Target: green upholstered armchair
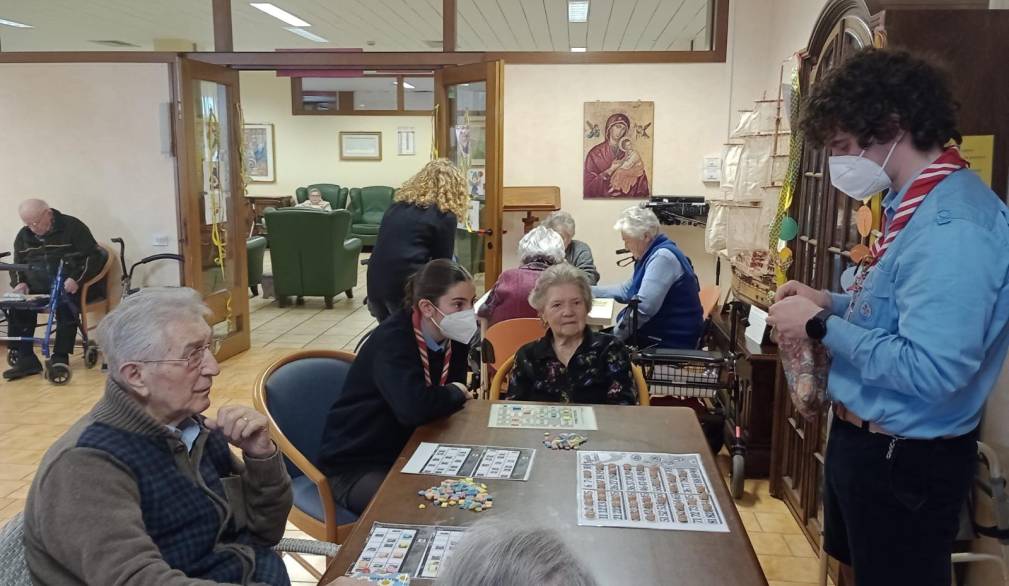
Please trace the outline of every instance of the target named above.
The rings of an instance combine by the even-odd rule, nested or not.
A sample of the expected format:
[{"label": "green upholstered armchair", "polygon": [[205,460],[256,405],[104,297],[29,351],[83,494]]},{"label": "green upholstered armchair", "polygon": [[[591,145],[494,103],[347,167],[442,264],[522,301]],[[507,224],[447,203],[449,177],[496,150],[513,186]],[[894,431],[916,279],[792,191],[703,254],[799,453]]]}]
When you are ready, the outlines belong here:
[{"label": "green upholstered armchair", "polygon": [[259,296],[259,286],[262,282],[263,273],[264,255],[267,245],[267,239],[262,236],[255,236],[247,240],[248,284],[253,297]]},{"label": "green upholstered armchair", "polygon": [[308,190],[311,188],[319,188],[323,199],[329,202],[333,210],[342,209],[347,209],[347,201],[349,193],[348,188],[333,184],[314,184],[303,187],[296,188],[296,197],[297,203],[302,203],[308,199]]},{"label": "green upholstered armchair", "polygon": [[373,246],[376,241],[382,219],[386,210],[392,205],[395,189],[387,186],[371,186],[362,188],[353,188],[350,192],[351,203],[349,208],[353,215],[351,231],[353,236],[361,239],[365,246]]},{"label": "green upholstered armchair", "polygon": [[327,308],[333,307],[333,297],[344,291],[350,299],[358,280],[358,260],[362,247],[361,240],[349,237],[351,214],[346,210],[336,210],[329,212],[300,208],[284,208],[265,211],[265,219],[270,238],[270,245],[275,294],[281,307],[287,306],[289,296],[323,296]]}]

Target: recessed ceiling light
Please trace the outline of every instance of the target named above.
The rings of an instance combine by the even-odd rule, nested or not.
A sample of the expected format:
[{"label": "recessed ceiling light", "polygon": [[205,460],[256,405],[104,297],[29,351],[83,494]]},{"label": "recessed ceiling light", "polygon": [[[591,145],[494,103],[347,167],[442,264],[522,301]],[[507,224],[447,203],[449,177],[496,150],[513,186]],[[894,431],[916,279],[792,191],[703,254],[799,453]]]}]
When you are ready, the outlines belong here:
[{"label": "recessed ceiling light", "polygon": [[576,52],[583,53],[587,51],[587,48],[583,47],[571,47],[570,51],[572,52]]},{"label": "recessed ceiling light", "polygon": [[309,31],[300,28],[294,27],[285,27],[285,29],[293,33],[311,41],[319,43],[327,43],[330,42],[326,39]]},{"label": "recessed ceiling light", "polygon": [[270,3],[258,3],[254,2],[249,4],[255,8],[280,20],[292,26],[301,27],[306,27],[311,26],[309,23],[286,11]]},{"label": "recessed ceiling light", "polygon": [[30,25],[14,21],[0,19],[0,25],[4,25],[16,28],[35,28],[31,25]]},{"label": "recessed ceiling light", "polygon": [[589,5],[589,0],[568,0],[568,21],[572,23],[586,23],[588,19]]}]

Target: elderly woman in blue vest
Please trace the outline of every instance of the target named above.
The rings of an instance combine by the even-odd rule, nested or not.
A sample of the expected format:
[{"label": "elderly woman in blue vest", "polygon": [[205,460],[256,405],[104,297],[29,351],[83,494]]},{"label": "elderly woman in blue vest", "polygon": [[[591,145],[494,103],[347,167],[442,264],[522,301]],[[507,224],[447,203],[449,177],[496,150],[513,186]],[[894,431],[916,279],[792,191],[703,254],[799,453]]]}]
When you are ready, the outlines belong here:
[{"label": "elderly woman in blue vest", "polygon": [[[624,210],[613,228],[620,232],[625,246],[631,253],[635,261],[633,275],[627,282],[616,285],[592,287],[593,297],[612,298],[623,304],[634,298],[640,300],[637,309],[637,342],[639,346],[657,346],[671,348],[696,348],[702,331],[702,310],[699,299],[699,285],[690,260],[674,243],[661,233],[658,219],[650,209],[636,206]],[[632,316],[629,307],[619,313],[614,333],[620,339],[626,341],[632,336]]]}]

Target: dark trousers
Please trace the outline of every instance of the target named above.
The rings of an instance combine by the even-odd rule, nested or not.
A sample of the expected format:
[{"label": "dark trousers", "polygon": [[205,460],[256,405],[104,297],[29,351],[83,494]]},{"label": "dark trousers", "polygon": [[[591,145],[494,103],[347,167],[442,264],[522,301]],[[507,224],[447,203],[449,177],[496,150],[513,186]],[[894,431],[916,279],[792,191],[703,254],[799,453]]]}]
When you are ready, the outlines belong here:
[{"label": "dark trousers", "polygon": [[825,550],[838,560],[853,567],[857,586],[892,586],[900,584],[947,586],[951,583],[951,553],[958,526],[958,519],[974,477],[977,459],[977,431],[949,439],[923,440],[902,439],[871,433],[836,417],[828,441],[825,466],[824,527]]},{"label": "dark trousers", "polygon": [[333,495],[334,501],[338,506],[359,515],[365,510],[390,470],[389,466],[374,464],[363,464],[349,469],[328,478]]},{"label": "dark trousers", "polygon": [[[73,352],[77,331],[77,315],[67,304],[60,304],[57,308],[55,330],[55,341],[52,347],[52,355],[61,356],[68,356]],[[9,337],[32,337],[35,331],[39,312],[27,310],[16,310],[11,312],[8,333]],[[29,341],[13,344],[20,352],[23,360],[29,360],[33,355],[32,351],[33,343]]]},{"label": "dark trousers", "polygon": [[402,300],[391,302],[376,298],[369,295],[368,300],[368,309],[370,314],[380,323],[401,308],[402,304]]}]

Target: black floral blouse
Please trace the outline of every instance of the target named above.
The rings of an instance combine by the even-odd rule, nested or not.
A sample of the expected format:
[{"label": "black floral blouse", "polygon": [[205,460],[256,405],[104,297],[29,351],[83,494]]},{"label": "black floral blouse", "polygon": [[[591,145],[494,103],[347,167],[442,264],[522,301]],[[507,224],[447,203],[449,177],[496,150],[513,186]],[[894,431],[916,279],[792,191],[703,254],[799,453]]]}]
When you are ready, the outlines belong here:
[{"label": "black floral blouse", "polygon": [[632,405],[637,403],[637,394],[631,373],[631,365],[628,350],[622,342],[613,336],[586,328],[583,340],[566,367],[557,358],[552,346],[553,336],[549,330],[543,338],[522,346],[516,354],[507,392],[509,399],[516,400],[571,403],[618,404]]}]

